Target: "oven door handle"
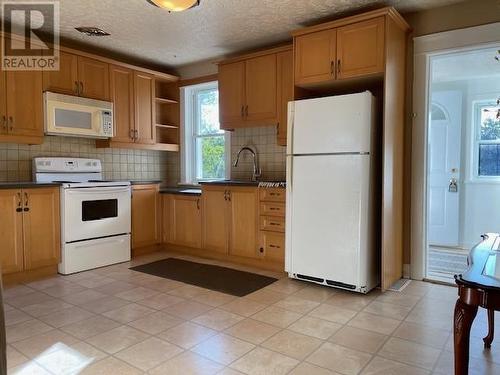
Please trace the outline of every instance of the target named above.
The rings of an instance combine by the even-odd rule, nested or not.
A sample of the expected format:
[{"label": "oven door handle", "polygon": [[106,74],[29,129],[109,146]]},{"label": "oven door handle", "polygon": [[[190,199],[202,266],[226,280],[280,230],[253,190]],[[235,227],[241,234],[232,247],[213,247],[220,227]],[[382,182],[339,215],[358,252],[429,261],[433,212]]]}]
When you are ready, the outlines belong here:
[{"label": "oven door handle", "polygon": [[108,193],[127,193],[131,191],[130,186],[125,186],[127,187],[116,188],[118,187],[104,188],[85,188],[67,189],[66,192],[68,194],[78,194],[87,195],[91,194]]}]

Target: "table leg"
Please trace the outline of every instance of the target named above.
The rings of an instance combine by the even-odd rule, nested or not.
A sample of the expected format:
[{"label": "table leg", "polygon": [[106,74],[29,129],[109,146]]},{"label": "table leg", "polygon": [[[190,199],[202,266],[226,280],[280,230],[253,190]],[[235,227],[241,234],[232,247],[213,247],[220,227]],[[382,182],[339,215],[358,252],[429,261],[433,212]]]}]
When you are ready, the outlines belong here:
[{"label": "table leg", "polygon": [[491,344],[494,338],[494,317],[495,311],[492,309],[488,309],[488,334],[487,336],[483,338],[484,344],[485,349],[491,348]]},{"label": "table leg", "polygon": [[469,354],[470,334],[471,327],[477,313],[478,307],[479,306],[467,305],[459,298],[456,303],[454,314],[454,351],[455,371],[455,375],[468,375]]}]

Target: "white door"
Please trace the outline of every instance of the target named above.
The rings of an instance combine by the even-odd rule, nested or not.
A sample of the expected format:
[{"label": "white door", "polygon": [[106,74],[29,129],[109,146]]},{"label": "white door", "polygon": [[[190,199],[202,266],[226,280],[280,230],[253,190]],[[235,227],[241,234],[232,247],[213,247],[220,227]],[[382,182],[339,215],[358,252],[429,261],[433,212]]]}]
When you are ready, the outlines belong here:
[{"label": "white door", "polygon": [[367,91],[362,93],[303,100],[290,103],[289,110],[294,112],[289,114],[289,136],[291,140],[288,144],[287,154],[319,154],[361,152],[370,152],[371,148],[372,132],[375,128],[372,124],[374,120],[374,100],[372,94]]},{"label": "white door", "polygon": [[429,135],[428,188],[428,245],[459,246],[459,212],[461,187],[460,182],[460,161],[462,98],[461,93],[456,91],[432,92]]},{"label": "white door", "polygon": [[289,176],[287,188],[287,208],[286,247],[287,257],[286,272],[320,278],[357,286],[365,280],[360,280],[360,251],[368,237],[368,207],[370,155],[316,155],[310,156],[287,157]]}]

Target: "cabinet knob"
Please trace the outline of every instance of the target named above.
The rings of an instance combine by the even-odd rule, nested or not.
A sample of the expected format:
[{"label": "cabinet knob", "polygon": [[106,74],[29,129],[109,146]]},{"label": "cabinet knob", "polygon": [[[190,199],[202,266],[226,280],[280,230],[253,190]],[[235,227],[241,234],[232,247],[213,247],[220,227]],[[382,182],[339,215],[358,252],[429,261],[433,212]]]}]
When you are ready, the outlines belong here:
[{"label": "cabinet knob", "polygon": [[341,61],[339,58],[337,61],[337,74],[340,74],[341,72]]},{"label": "cabinet knob", "polygon": [[264,251],[263,247],[260,247],[259,249],[260,253],[263,253]]},{"label": "cabinet knob", "polygon": [[14,120],[12,116],[9,116],[9,120],[10,126],[9,128],[11,132],[13,129],[13,124]]},{"label": "cabinet knob", "polygon": [[83,95],[84,91],[84,88],[83,83],[84,82],[80,81],[80,95]]},{"label": "cabinet knob", "polygon": [[80,94],[79,85],[78,81],[73,82],[75,83],[75,92],[78,96]]}]

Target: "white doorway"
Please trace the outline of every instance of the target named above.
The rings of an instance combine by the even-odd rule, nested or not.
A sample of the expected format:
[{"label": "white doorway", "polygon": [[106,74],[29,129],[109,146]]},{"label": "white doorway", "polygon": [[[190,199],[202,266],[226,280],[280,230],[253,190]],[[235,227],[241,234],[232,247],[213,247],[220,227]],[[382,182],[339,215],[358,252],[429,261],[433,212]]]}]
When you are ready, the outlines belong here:
[{"label": "white doorway", "polygon": [[428,279],[454,283],[453,275],[462,272],[467,267],[467,256],[471,248],[481,240],[481,234],[500,231],[500,120],[492,117],[497,111],[496,100],[500,95],[500,62],[495,58],[500,56],[500,23],[415,38],[414,121],[412,132],[412,221],[411,278]]}]

